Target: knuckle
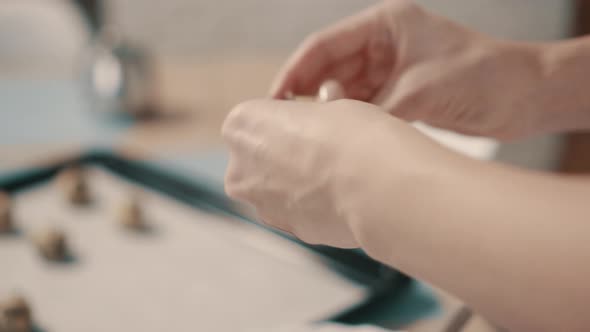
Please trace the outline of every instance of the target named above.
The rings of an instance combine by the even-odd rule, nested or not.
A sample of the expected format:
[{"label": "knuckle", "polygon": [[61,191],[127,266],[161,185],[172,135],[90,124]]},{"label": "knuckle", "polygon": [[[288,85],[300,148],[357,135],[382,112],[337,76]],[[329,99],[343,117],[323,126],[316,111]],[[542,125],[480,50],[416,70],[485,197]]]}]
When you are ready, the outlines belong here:
[{"label": "knuckle", "polygon": [[240,126],[239,124],[241,120],[240,121],[240,116],[233,111],[235,110],[232,110],[225,119],[222,125],[221,130],[221,134],[223,138],[227,141],[230,141],[231,139],[234,135],[235,130]]},{"label": "knuckle", "polygon": [[393,98],[392,104],[387,107],[389,112],[394,115],[406,119],[419,120],[420,115],[428,112],[429,102],[429,97],[425,90],[417,89],[413,89],[399,94]]},{"label": "knuckle", "polygon": [[445,89],[444,85],[434,79],[430,78],[424,70],[417,69],[406,75],[399,81],[399,86],[394,97],[395,104],[402,105],[405,107],[422,107],[429,100],[436,97],[435,92],[441,89]]},{"label": "knuckle", "polygon": [[413,1],[407,0],[386,0],[378,10],[379,16],[386,21],[393,24],[393,26],[398,33],[403,29],[400,27],[406,26],[410,27],[420,23],[425,21],[424,20],[427,15],[426,11],[419,5]]},{"label": "knuckle", "polygon": [[412,90],[400,96],[398,101],[398,105],[404,108],[413,108],[420,107],[426,99],[425,94],[422,90]]},{"label": "knuckle", "polygon": [[235,124],[240,122],[243,121],[246,116],[248,106],[247,102],[243,102],[233,107],[226,119],[226,123],[230,124]]},{"label": "knuckle", "polygon": [[229,141],[230,137],[231,138],[233,130],[232,128],[232,124],[227,117],[226,119],[223,123],[221,129],[221,135],[224,140]]},{"label": "knuckle", "polygon": [[246,193],[234,182],[230,180],[226,180],[224,184],[224,189],[227,196],[233,199],[240,200],[245,200],[246,197]]},{"label": "knuckle", "polygon": [[401,98],[399,105],[399,111],[403,114],[407,116],[414,114],[423,113],[427,111],[428,105],[428,98],[424,92],[418,91],[406,95]]},{"label": "knuckle", "polygon": [[244,101],[235,106],[232,111],[238,119],[249,120],[258,115],[269,109],[275,101],[270,100],[266,99],[253,99],[251,100]]},{"label": "knuckle", "polygon": [[229,113],[225,119],[222,125],[221,132],[223,138],[227,140],[232,138],[237,130],[247,127],[247,125],[250,121],[253,111],[258,108],[258,101],[254,100],[242,102],[235,106],[233,108]]}]

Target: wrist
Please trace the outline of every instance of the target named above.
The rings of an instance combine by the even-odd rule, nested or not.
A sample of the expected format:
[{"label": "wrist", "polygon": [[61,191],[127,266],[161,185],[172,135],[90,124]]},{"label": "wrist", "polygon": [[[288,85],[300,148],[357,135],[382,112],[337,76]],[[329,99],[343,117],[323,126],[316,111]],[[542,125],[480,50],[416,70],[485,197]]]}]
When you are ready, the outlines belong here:
[{"label": "wrist", "polygon": [[542,73],[540,86],[534,98],[540,116],[538,125],[551,131],[562,131],[586,129],[590,128],[590,75],[590,38],[578,38],[570,40],[539,45],[537,52]]},{"label": "wrist", "polygon": [[[430,201],[442,199],[446,192],[452,189],[457,178],[463,176],[461,170],[465,170],[473,160],[446,149],[420,134],[419,137],[404,137],[411,152],[398,151],[388,154],[376,153],[370,149],[358,149],[355,163],[347,163],[338,173],[339,185],[335,192],[342,217],[348,224],[358,244],[373,258],[389,264],[396,264],[400,261],[392,256],[414,245],[424,229],[428,229],[434,217],[428,209]],[[380,140],[383,146],[398,146],[401,138],[391,134],[391,142]]]}]

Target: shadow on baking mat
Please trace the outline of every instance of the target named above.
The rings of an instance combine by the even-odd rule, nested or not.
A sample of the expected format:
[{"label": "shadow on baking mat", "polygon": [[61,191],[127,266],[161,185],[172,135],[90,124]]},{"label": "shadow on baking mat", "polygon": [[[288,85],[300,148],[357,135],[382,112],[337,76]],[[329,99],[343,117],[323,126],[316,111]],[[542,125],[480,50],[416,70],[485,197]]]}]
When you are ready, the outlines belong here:
[{"label": "shadow on baking mat", "polygon": [[63,257],[57,258],[53,258],[49,259],[42,254],[40,253],[39,255],[41,259],[42,259],[48,264],[56,266],[68,266],[77,264],[81,263],[79,257],[70,252],[67,252]]},{"label": "shadow on baking mat", "polygon": [[8,238],[12,237],[14,238],[18,238],[23,236],[23,231],[18,228],[12,228],[3,232],[0,232],[0,238]]},{"label": "shadow on baking mat", "polygon": [[30,331],[31,332],[49,332],[49,331],[37,325],[34,325]]},{"label": "shadow on baking mat", "polygon": [[162,230],[152,224],[148,223],[143,223],[145,224],[138,225],[131,227],[126,227],[126,229],[125,229],[128,233],[140,236],[158,236],[162,231]]},{"label": "shadow on baking mat", "polygon": [[440,306],[430,287],[420,282],[413,280],[407,280],[406,286],[398,288],[395,294],[389,294],[385,293],[376,298],[368,305],[342,313],[338,316],[334,317],[333,321],[346,324],[355,324],[355,322],[360,322],[369,321],[380,326],[390,328],[399,329],[411,323],[440,314]]}]

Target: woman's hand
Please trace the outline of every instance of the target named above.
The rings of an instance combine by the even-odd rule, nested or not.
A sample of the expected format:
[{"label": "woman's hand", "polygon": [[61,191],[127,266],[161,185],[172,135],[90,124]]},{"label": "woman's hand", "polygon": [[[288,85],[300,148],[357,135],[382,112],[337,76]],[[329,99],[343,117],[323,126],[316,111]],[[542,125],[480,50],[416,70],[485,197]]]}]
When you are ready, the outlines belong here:
[{"label": "woman's hand", "polygon": [[558,130],[559,121],[546,121],[545,109],[557,106],[547,102],[548,89],[541,84],[544,72],[540,45],[503,42],[474,32],[441,17],[433,15],[407,0],[389,0],[309,37],[299,48],[278,76],[270,94],[275,98],[284,98],[290,93],[298,95],[313,95],[324,80],[333,79],[340,81],[344,87],[347,97],[377,104],[396,116],[408,120],[420,120],[432,125],[467,134],[490,136],[501,139],[511,139],[542,132]]},{"label": "woman's hand", "polygon": [[230,113],[223,126],[223,135],[229,145],[230,161],[225,181],[226,191],[230,197],[249,203],[255,207],[261,220],[270,225],[290,233],[309,243],[351,248],[359,246],[358,235],[360,205],[387,204],[397,201],[390,190],[386,196],[381,194],[382,190],[398,189],[400,195],[408,195],[428,181],[416,181],[420,177],[429,177],[444,170],[451,153],[407,124],[386,114],[376,106],[358,101],[342,100],[326,103],[317,103],[270,100],[256,100],[240,104]]}]

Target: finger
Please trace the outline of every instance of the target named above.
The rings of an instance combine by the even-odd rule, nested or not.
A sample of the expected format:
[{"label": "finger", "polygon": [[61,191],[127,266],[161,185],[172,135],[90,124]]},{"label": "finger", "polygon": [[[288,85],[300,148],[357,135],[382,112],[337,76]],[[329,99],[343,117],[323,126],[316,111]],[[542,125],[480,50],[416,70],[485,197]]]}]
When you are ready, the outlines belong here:
[{"label": "finger", "polygon": [[423,94],[417,93],[413,93],[405,95],[401,93],[395,93],[391,98],[387,100],[380,106],[389,113],[399,118],[409,121],[414,121],[423,120],[423,115],[429,112],[431,105],[430,100]]},{"label": "finger", "polygon": [[371,98],[375,93],[375,89],[372,88],[367,85],[369,84],[365,84],[359,83],[361,84],[356,84],[345,88],[347,98],[362,101],[369,101]]},{"label": "finger", "polygon": [[366,45],[367,39],[375,28],[375,10],[368,10],[361,14],[348,18],[320,33],[311,36],[302,44],[278,74],[271,88],[271,97],[276,98],[283,98],[288,91],[298,94],[309,93],[305,88],[310,86],[310,82],[317,82],[319,76],[325,73],[330,64],[361,51]]},{"label": "finger", "polygon": [[365,101],[369,101],[374,98],[379,91],[385,84],[387,80],[392,74],[394,65],[394,56],[393,45],[390,33],[385,29],[376,33],[370,39],[368,47],[361,54],[357,54],[347,62],[339,64],[333,69],[329,75],[330,79],[334,78],[343,84],[347,98]]},{"label": "finger", "polygon": [[337,62],[331,65],[323,77],[320,77],[319,80],[323,84],[325,81],[332,80],[336,81],[343,85],[351,83],[366,75],[366,65],[365,60],[360,54],[356,54]]},{"label": "finger", "polygon": [[366,77],[367,77],[369,85],[374,88],[380,87],[384,85],[386,81],[391,75],[393,71],[395,62],[395,55],[393,42],[391,33],[388,30],[384,29],[375,33],[374,37],[370,40],[366,55],[367,59]]},{"label": "finger", "polygon": [[[345,59],[336,62],[329,66],[329,69],[315,76],[312,81],[308,82],[306,86],[297,86],[296,90],[299,95],[317,96],[321,94],[323,85],[327,82],[338,82],[338,84],[342,86],[342,92],[346,91],[345,86],[353,84],[361,78],[366,77],[366,66],[364,57],[360,56],[360,54],[356,54]],[[344,98],[346,94],[342,94],[338,99]]]},{"label": "finger", "polygon": [[221,131],[222,136],[226,142],[230,143],[230,148],[234,145],[240,146],[246,144],[252,145],[256,143],[254,140],[257,134],[263,131],[266,127],[268,113],[272,115],[272,108],[278,107],[278,103],[269,99],[256,99],[254,100],[244,101],[233,107],[225,119]]},{"label": "finger", "polygon": [[389,113],[393,113],[392,111],[396,102],[397,97],[395,95],[397,94],[396,89],[398,85],[398,78],[394,75],[390,76],[384,83],[384,84],[377,88],[375,92],[371,98],[369,102],[375,105],[379,106],[384,109]]},{"label": "finger", "polygon": [[421,66],[409,70],[400,75],[396,74],[392,75],[384,87],[373,100],[376,105],[380,106],[393,115],[409,120],[418,120],[422,115],[427,113],[434,105],[435,97],[439,89],[437,84],[434,84],[433,76],[428,66]]},{"label": "finger", "polygon": [[397,61],[395,47],[394,36],[389,30],[381,30],[376,33],[374,37],[370,42],[366,53],[368,68],[366,69],[367,85],[373,88],[373,93],[368,101],[377,105],[382,105],[389,99],[396,84],[395,70]]},{"label": "finger", "polygon": [[386,28],[382,28],[374,31],[371,37],[368,42],[368,45],[366,49],[366,53],[370,63],[378,65],[389,62],[393,62],[394,58],[394,47],[393,36],[390,30]]},{"label": "finger", "polygon": [[259,119],[255,116],[252,116],[253,120],[245,120],[243,124],[233,124],[226,122],[229,124],[224,126],[223,135],[224,140],[228,144],[229,150],[237,154],[241,153],[243,151],[251,151],[258,150],[263,142],[261,141],[263,134],[262,135],[263,128],[261,130],[263,119]]},{"label": "finger", "polygon": [[329,56],[330,52],[328,50],[331,46],[325,44],[331,44],[330,37],[326,36],[322,33],[307,38],[298,48],[278,73],[272,85],[270,94],[272,98],[284,98],[288,91],[297,94],[309,93],[309,91],[305,91],[305,86],[321,75],[320,70],[326,71],[331,62],[336,60]]},{"label": "finger", "polygon": [[222,134],[229,147],[231,153],[248,165],[252,164],[252,169],[256,169],[256,163],[269,157],[276,146],[291,131],[300,131],[302,121],[312,113],[306,111],[317,107],[316,103],[263,99],[242,102],[232,110],[225,121],[222,130]]}]

